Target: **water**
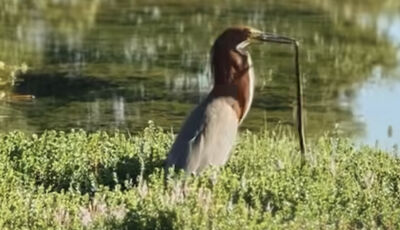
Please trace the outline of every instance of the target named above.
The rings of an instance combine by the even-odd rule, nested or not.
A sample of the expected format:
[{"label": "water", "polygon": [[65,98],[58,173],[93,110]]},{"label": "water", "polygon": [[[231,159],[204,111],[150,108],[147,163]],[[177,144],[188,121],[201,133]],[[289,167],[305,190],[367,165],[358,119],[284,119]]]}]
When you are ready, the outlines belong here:
[{"label": "water", "polygon": [[[119,129],[131,132],[141,130],[151,120],[167,129],[177,130],[188,113],[207,93],[212,82],[209,73],[209,51],[213,41],[226,27],[233,25],[247,25],[263,30],[296,37],[301,41],[301,70],[305,80],[306,132],[309,137],[315,138],[328,131],[335,131],[358,142],[390,149],[400,142],[399,106],[400,86],[400,25],[399,2],[387,0],[383,4],[372,1],[330,1],[300,0],[280,2],[276,0],[264,1],[229,0],[217,2],[206,0],[201,2],[192,0],[184,1],[173,0],[159,1],[130,0],[110,1],[39,0],[35,1],[7,1],[0,3],[0,60],[7,65],[19,65],[25,62],[30,68],[28,72],[19,76],[16,83],[12,84],[10,78],[0,71],[0,118],[0,131],[5,132],[17,129],[27,132],[41,132],[46,129],[68,130],[72,128],[82,128],[90,131]],[[271,127],[277,124],[293,126],[293,118],[295,89],[291,48],[284,45],[256,44],[250,47],[257,79],[254,104],[242,128],[257,131],[266,124]],[[36,96],[34,100],[18,97],[27,94]]]},{"label": "water", "polygon": [[388,98],[400,98],[400,82],[395,82],[379,79],[375,80],[371,80],[366,83],[358,90],[354,104],[355,104],[355,117],[366,125],[366,131],[363,135],[358,137],[358,142],[371,144],[375,143],[376,146],[382,148],[390,149],[391,147],[398,148],[400,137],[400,107],[393,107],[390,103],[386,103]]}]

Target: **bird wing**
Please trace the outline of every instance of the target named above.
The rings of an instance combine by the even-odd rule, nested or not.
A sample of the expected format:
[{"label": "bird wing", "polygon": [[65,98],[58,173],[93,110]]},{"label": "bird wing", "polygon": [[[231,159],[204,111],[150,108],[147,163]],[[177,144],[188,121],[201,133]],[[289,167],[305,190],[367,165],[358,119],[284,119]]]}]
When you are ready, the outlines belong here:
[{"label": "bird wing", "polygon": [[200,105],[194,110],[185,123],[172,148],[167,160],[167,165],[174,165],[179,168],[183,168],[188,172],[198,173],[208,165],[221,165],[225,164],[229,157],[237,133],[238,123],[238,119],[236,114],[232,107],[232,103],[230,98],[220,97],[211,99]]},{"label": "bird wing", "polygon": [[204,128],[205,112],[207,102],[207,98],[206,100],[195,108],[188,117],[184,123],[172,146],[170,151],[166,160],[166,168],[173,166],[179,169],[186,169],[187,163],[188,158],[193,149],[192,144],[196,138],[200,136]]}]

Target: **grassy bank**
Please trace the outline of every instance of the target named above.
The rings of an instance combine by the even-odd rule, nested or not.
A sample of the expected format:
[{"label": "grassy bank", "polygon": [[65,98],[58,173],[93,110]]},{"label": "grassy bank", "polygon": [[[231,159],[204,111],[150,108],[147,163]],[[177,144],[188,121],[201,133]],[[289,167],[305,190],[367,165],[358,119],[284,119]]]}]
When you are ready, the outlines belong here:
[{"label": "grassy bank", "polygon": [[108,135],[101,132],[90,134],[80,131],[66,133],[50,131],[38,136],[28,136],[18,132],[0,135],[0,229],[46,229],[50,228],[77,229],[270,229],[282,228],[297,229],[333,228],[346,229],[379,227],[393,229],[400,229],[400,160],[384,152],[365,148],[357,149],[342,139],[324,137],[314,144],[307,156],[307,165],[300,171],[297,143],[288,133],[280,130],[262,132],[257,134],[243,132],[228,165],[219,170],[213,169],[196,178],[179,179],[179,174],[169,181],[164,189],[162,164],[172,140],[172,135],[151,125],[138,135],[134,136],[119,134]]}]

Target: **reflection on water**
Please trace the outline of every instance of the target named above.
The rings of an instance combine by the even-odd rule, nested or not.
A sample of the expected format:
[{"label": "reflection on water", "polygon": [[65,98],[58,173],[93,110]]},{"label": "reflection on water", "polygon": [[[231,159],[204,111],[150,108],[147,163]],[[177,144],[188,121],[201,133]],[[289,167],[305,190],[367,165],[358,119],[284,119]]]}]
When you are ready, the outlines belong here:
[{"label": "reflection on water", "polygon": [[396,14],[383,13],[375,17],[371,17],[370,15],[366,14],[361,15],[359,19],[359,23],[364,27],[367,27],[374,23],[377,28],[377,32],[382,36],[385,36],[391,40],[396,44],[400,44],[400,16],[397,12]]},{"label": "reflection on water", "polygon": [[[357,92],[354,103],[355,109],[355,115],[358,120],[365,124],[366,130],[363,136],[358,137],[358,142],[374,145],[375,143],[378,147],[390,149],[400,144],[400,104],[398,100],[400,97],[400,82],[398,81],[388,80],[382,79],[381,71],[378,68],[374,73],[374,77],[363,84]],[[395,104],[390,103],[396,101]]]},{"label": "reflection on water", "polygon": [[[370,143],[377,139],[385,146],[399,143],[399,129],[395,116],[386,118],[384,125],[373,111],[383,110],[385,114],[396,114],[399,76],[399,64],[400,24],[397,1],[383,0],[386,4],[369,1],[362,4],[358,1],[327,1],[305,0],[280,2],[276,1],[192,1],[168,0],[157,2],[121,0],[117,1],[56,1],[38,0],[29,2],[9,1],[0,1],[0,61],[14,67],[26,62],[31,67],[29,72],[19,77],[15,84],[0,84],[0,95],[35,95],[35,101],[0,100],[0,131],[19,129],[29,132],[40,132],[46,129],[58,129],[83,128],[91,131],[99,129],[111,130],[117,128],[133,132],[146,126],[149,119],[164,127],[177,129],[188,112],[207,94],[212,82],[209,67],[209,50],[214,39],[225,28],[232,25],[243,24],[266,30],[296,37],[301,40],[301,66],[305,81],[307,128],[308,135],[314,137],[337,127],[342,135]],[[278,124],[293,125],[294,81],[291,48],[279,45],[254,45],[250,49],[253,58],[257,80],[254,105],[242,127],[256,131],[267,122],[271,125]],[[370,97],[385,101],[387,109],[368,103]],[[10,76],[0,75],[0,83]]]},{"label": "reflection on water", "polygon": [[381,33],[389,37],[391,40],[400,45],[400,15],[394,15],[390,16],[385,14],[381,15],[378,19],[378,27]]},{"label": "reflection on water", "polygon": [[112,102],[113,106],[113,116],[115,120],[116,125],[119,126],[126,124],[125,123],[125,113],[124,106],[125,108],[124,98],[120,96],[118,97],[113,98]]},{"label": "reflection on water", "polygon": [[[357,86],[355,98],[353,102],[355,118],[364,125],[365,131],[363,135],[356,137],[357,143],[373,145],[377,147],[389,150],[393,149],[397,150],[400,143],[400,103],[398,99],[400,98],[400,48],[397,53],[397,58],[399,65],[389,73],[383,73],[381,68],[378,65],[372,72],[369,80]],[[372,23],[376,24],[378,34],[386,37],[392,41],[395,46],[400,47],[400,14],[380,13],[375,20],[367,15],[362,16],[360,21],[364,27]],[[395,76],[394,78],[388,77],[383,75]]]}]

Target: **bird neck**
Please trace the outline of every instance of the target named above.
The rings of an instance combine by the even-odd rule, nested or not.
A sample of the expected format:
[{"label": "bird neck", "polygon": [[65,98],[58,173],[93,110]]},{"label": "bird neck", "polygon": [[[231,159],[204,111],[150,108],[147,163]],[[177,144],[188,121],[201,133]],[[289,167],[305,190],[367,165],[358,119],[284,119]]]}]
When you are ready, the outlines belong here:
[{"label": "bird neck", "polygon": [[230,97],[234,99],[232,106],[237,115],[239,122],[243,120],[249,109],[252,100],[253,92],[253,80],[250,57],[248,53],[244,54],[239,53],[236,51],[216,52],[215,49],[212,59],[212,68],[214,80],[214,86],[211,92],[212,95],[216,97]]}]

